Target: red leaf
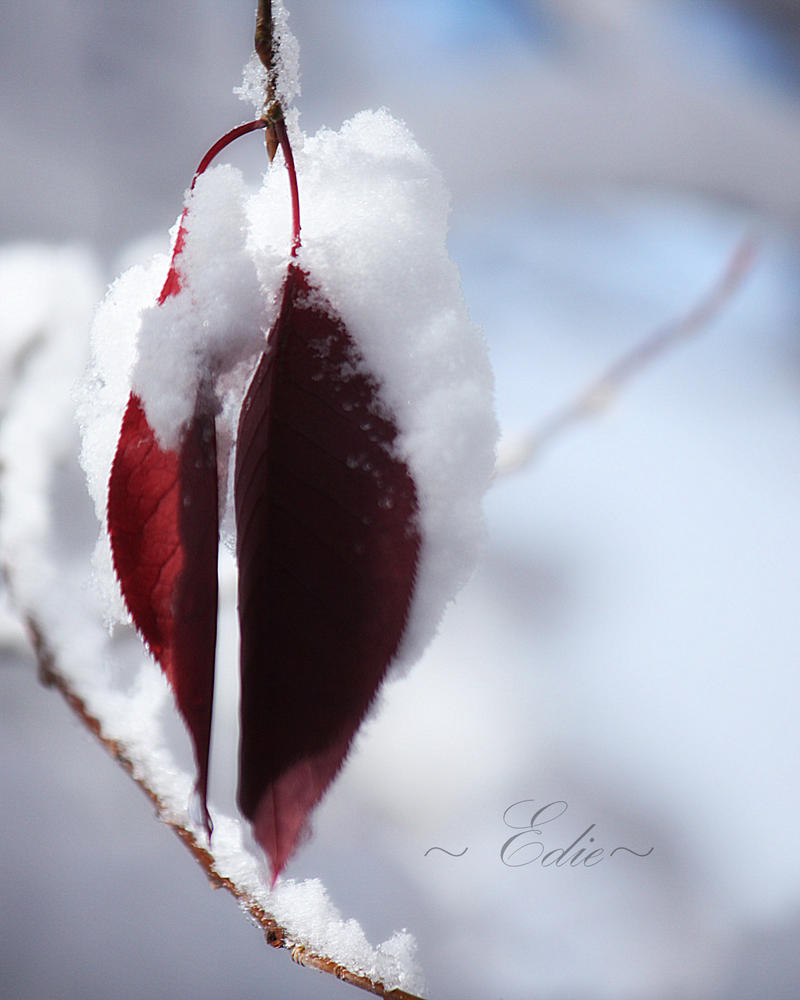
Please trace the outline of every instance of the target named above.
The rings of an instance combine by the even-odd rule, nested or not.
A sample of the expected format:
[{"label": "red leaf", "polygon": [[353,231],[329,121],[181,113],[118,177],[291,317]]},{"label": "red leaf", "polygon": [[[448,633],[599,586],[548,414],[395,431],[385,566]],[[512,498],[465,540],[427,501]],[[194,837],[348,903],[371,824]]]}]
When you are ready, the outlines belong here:
[{"label": "red leaf", "polygon": [[399,646],[407,621],[420,547],[416,491],[407,466],[392,450],[398,429],[381,404],[379,383],[365,372],[349,333],[312,292],[306,274],[292,263],[285,285],[281,310],[247,394],[239,421],[235,476],[242,688],[239,803],[271,861],[274,878],[281,871],[297,844],[310,813],[341,766],[355,734]]},{"label": "red leaf", "polygon": [[177,267],[177,259],[182,252],[185,246],[186,235],[185,222],[187,214],[186,208],[182,214],[167,276],[158,299],[158,304],[163,305],[167,298],[178,294],[182,288],[180,273]]},{"label": "red leaf", "polygon": [[137,628],[166,675],[192,739],[198,770],[198,787],[207,828],[211,828],[206,806],[217,618],[218,505],[214,416],[209,406],[203,404],[201,392],[193,417],[182,436],[179,452],[160,448],[138,396],[130,395],[109,480],[108,521],[114,565],[121,584],[123,595]]},{"label": "red leaf", "polygon": [[[178,451],[161,449],[146,417],[142,402],[133,392],[129,397],[109,481],[108,500],[108,524],[114,564],[126,603],[136,626],[167,677],[192,738],[198,771],[197,787],[209,836],[212,824],[207,809],[207,793],[214,678],[218,596],[217,557],[219,539],[215,404],[211,387],[201,383],[192,419],[182,433]],[[186,243],[188,205],[182,213],[168,273],[157,301],[160,306],[183,289],[179,263]],[[269,125],[265,119],[239,125],[224,135],[205,153],[193,177],[191,189],[220,151],[241,136]]]}]

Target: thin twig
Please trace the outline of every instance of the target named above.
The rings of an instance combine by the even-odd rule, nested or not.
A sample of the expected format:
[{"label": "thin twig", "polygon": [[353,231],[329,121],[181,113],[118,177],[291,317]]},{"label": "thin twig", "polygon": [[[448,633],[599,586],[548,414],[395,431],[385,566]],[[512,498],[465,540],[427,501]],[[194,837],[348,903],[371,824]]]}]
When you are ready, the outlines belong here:
[{"label": "thin twig", "polygon": [[[260,60],[270,74],[271,74],[274,60],[273,43],[274,45],[271,0],[259,0],[256,16],[255,43],[255,49]],[[273,85],[273,97],[274,95],[274,83]]]},{"label": "thin twig", "polygon": [[159,819],[171,828],[203,869],[214,888],[223,888],[230,892],[261,928],[269,945],[288,950],[294,962],[335,976],[342,981],[388,1000],[423,1000],[400,989],[387,990],[383,985],[353,971],[297,943],[283,927],[255,899],[229,878],[218,871],[213,855],[201,845],[192,831],[173,819],[159,796],[142,776],[136,772],[134,764],[121,743],[105,734],[101,722],[89,711],[85,702],[74,690],[68,677],[60,671],[41,628],[32,616],[27,616],[26,624],[38,662],[41,682],[57,690],[78,719],[136,783],[154,806]]},{"label": "thin twig", "polygon": [[571,402],[556,412],[531,433],[505,447],[504,452],[498,459],[495,476],[499,477],[522,469],[536,457],[542,449],[572,425],[595,415],[604,408],[629,380],[678,343],[702,332],[720,312],[741,286],[751,270],[757,254],[759,243],[755,236],[747,236],[738,244],[729,258],[722,274],[708,293],[685,315],[656,330],[613,363],[602,375],[591,383]]},{"label": "thin twig", "polygon": [[259,0],[256,16],[256,24],[254,40],[255,51],[266,70],[266,91],[262,117],[268,123],[265,134],[266,148],[271,163],[279,147],[279,141],[274,127],[276,122],[282,120],[283,112],[277,97],[277,74],[275,54],[275,39],[271,0]]}]

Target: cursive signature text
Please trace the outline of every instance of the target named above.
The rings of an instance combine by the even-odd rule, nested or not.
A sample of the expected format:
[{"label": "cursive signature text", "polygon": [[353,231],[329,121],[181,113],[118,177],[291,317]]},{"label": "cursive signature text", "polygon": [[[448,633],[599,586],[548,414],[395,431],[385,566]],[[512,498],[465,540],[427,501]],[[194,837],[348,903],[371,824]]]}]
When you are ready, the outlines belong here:
[{"label": "cursive signature text", "polygon": [[501,861],[508,867],[522,867],[533,863],[545,868],[592,867],[613,856],[618,852],[625,852],[643,858],[653,852],[653,846],[645,851],[638,851],[626,846],[616,846],[610,850],[598,844],[595,836],[596,824],[592,823],[575,837],[575,829],[565,834],[563,822],[556,828],[555,824],[569,809],[565,800],[556,800],[531,811],[534,801],[529,799],[516,802],[507,808],[502,816],[505,825],[516,832],[505,841],[500,850]]}]

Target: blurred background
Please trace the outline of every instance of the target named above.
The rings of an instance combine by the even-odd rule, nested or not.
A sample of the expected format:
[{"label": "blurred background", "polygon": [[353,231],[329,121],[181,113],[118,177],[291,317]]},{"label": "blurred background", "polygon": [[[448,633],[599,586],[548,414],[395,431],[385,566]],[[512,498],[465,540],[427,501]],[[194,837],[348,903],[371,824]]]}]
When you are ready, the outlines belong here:
[{"label": "blurred background", "polygon": [[[292,878],[320,876],[343,914],[358,918],[373,943],[404,926],[415,934],[430,997],[529,1000],[737,1000],[745,997],[796,998],[800,972],[799,743],[797,732],[800,652],[799,409],[800,6],[790,0],[318,0],[289,4],[302,55],[302,128],[339,125],[363,107],[385,106],[406,122],[443,172],[453,195],[451,252],[461,268],[465,296],[490,345],[501,426],[510,441],[540,425],[622,352],[704,295],[744,233],[756,232],[761,246],[752,275],[706,331],[644,371],[602,416],[559,438],[525,470],[497,481],[487,499],[489,530],[484,560],[423,661],[393,688],[317,817],[314,838],[290,866]],[[253,2],[29,2],[0,13],[0,242],[1,332],[54,322],[68,310],[78,329],[107,283],[146,246],[164,245],[197,161],[213,140],[251,112],[231,94],[252,47]],[[226,895],[210,892],[200,871],[123,774],[75,723],[57,696],[38,686],[33,659],[9,610],[3,622],[0,668],[0,998],[11,1000],[190,996],[336,998],[357,993],[268,949]],[[591,869],[510,868],[501,861],[507,806],[567,801],[551,846],[565,846],[590,825],[599,845],[654,849],[646,859],[620,853]],[[257,184],[264,153],[255,139],[230,155]],[[457,860],[429,847],[468,852]]]}]

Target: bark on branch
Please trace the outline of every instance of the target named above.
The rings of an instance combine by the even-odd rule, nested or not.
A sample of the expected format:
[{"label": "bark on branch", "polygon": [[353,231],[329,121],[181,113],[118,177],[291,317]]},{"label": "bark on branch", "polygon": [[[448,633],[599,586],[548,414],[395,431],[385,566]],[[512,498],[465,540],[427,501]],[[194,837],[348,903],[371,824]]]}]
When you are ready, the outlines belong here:
[{"label": "bark on branch", "polygon": [[46,638],[35,618],[29,614],[25,622],[36,656],[42,683],[57,690],[77,718],[136,783],[154,806],[159,819],[171,828],[204,871],[213,887],[226,889],[250,915],[263,931],[267,943],[273,947],[286,949],[297,964],[333,975],[340,980],[372,994],[390,1000],[424,1000],[419,997],[399,989],[387,990],[381,982],[376,982],[345,967],[293,940],[291,936],[263,906],[229,878],[219,873],[213,856],[198,840],[193,832],[171,818],[163,802],[146,780],[137,774],[133,763],[122,744],[105,733],[101,723],[88,709],[85,703],[74,690],[68,677],[60,671]]}]

